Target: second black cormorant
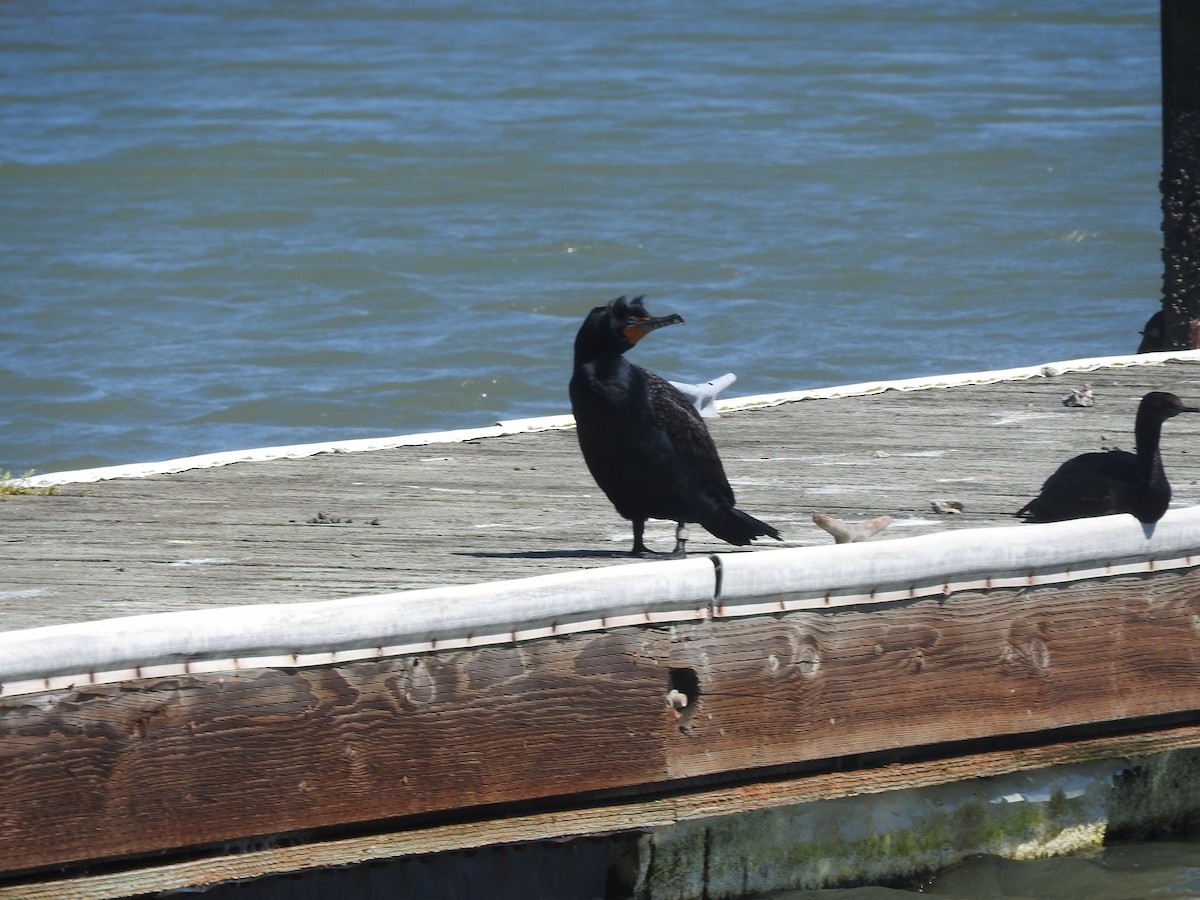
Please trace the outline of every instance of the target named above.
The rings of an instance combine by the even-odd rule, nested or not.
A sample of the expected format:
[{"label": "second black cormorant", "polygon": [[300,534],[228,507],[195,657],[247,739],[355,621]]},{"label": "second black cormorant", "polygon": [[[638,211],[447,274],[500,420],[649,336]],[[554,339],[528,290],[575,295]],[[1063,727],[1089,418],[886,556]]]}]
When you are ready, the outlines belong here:
[{"label": "second black cormorant", "polygon": [[735,499],[710,434],[696,409],[679,390],[657,375],[626,360],[622,355],[652,330],[684,321],[680,315],[653,317],[645,310],[642,297],[619,297],[589,312],[576,337],[570,395],[581,450],[589,470],[620,515],[632,522],[634,555],[653,556],[643,542],[645,522],[651,518],[677,521],[675,556],[684,556],[688,522],[698,523],[713,535],[734,545],[747,545],[758,535],[781,539],[778,530],[735,508]]},{"label": "second black cormorant", "polygon": [[1135,422],[1136,453],[1118,450],[1086,453],[1068,460],[1046,480],[1039,494],[1014,515],[1033,522],[1051,522],[1130,512],[1143,523],[1156,523],[1167,510],[1171,496],[1171,489],[1163,468],[1159,448],[1162,424],[1182,412],[1200,412],[1200,408],[1186,405],[1175,394],[1155,391],[1145,395],[1139,405]]}]

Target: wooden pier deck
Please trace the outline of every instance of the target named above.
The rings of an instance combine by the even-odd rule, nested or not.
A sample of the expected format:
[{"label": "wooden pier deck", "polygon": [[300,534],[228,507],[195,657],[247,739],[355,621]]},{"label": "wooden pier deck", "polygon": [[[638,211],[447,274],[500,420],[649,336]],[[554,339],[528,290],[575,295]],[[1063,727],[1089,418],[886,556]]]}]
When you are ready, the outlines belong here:
[{"label": "wooden pier deck", "polygon": [[[243,604],[285,603],[507,579],[580,568],[629,563],[630,530],[589,477],[570,428],[356,453],[334,453],[62,486],[51,496],[0,497],[0,631],[131,615]],[[760,541],[753,550],[739,551],[692,527],[690,552],[755,552],[832,542],[810,519],[818,511],[855,522],[887,513],[895,521],[877,540],[997,525],[1022,526],[1012,516],[1060,462],[1077,453],[1113,446],[1133,450],[1132,415],[1146,390],[1169,389],[1190,402],[1200,402],[1200,361],[1185,358],[1151,365],[1126,365],[998,382],[806,400],[731,412],[709,423],[742,508],[782,530],[786,542]],[[1200,505],[1200,421],[1182,415],[1164,427],[1163,456],[1178,506]],[[1091,408],[1064,408],[1063,394],[1090,383],[1097,399]],[[667,550],[674,544],[672,523],[650,523],[650,547]],[[938,514],[932,507],[939,499],[962,503],[961,514]]]},{"label": "wooden pier deck", "polygon": [[[1157,388],[1200,402],[1200,352],[853,390],[825,399],[755,399],[711,424],[741,507],[780,528],[788,540],[740,551],[694,530],[688,561],[629,560],[629,529],[590,481],[569,428],[65,484],[53,493],[0,498],[0,766],[7,790],[0,816],[0,898],[118,897],[423,853],[609,835],[610,896],[652,900],[726,896],[938,864],[988,850],[996,804],[1041,792],[1003,826],[1052,844],[1059,831],[1093,842],[1110,821],[1146,821],[1145,791],[1116,811],[1114,772],[1132,785],[1145,757],[1200,767],[1200,506],[1199,415],[1167,423],[1163,453],[1177,507],[1152,528],[1123,515],[1060,525],[1023,526],[1011,516],[1064,458],[1107,445],[1132,449],[1132,418],[1141,395]],[[1036,790],[996,782],[972,798],[940,796],[924,837],[905,831],[911,859],[877,858],[890,836],[826,823],[810,830],[832,841],[803,848],[813,867],[754,866],[750,857],[796,858],[795,825],[818,802],[982,782],[1050,768],[1060,772]],[[887,513],[895,522],[868,543],[838,548],[810,519],[816,511],[855,521]],[[1200,811],[1176,777],[1146,777],[1184,816]],[[1062,396],[1088,384],[1096,405],[1069,409]],[[832,857],[894,868],[833,870]],[[650,537],[669,549],[674,527],[663,522]]]}]

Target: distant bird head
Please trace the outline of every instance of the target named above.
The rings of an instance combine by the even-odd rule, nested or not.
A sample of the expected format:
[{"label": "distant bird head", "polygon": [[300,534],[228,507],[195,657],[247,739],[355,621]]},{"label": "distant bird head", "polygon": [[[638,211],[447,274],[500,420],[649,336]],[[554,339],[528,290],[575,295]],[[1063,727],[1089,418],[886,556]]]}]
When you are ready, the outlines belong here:
[{"label": "distant bird head", "polygon": [[1145,394],[1140,403],[1138,410],[1138,419],[1144,418],[1161,422],[1185,412],[1200,412],[1200,407],[1185,405],[1181,399],[1173,393],[1156,391]]},{"label": "distant bird head", "polygon": [[603,353],[624,353],[651,331],[669,325],[683,323],[683,317],[677,314],[657,317],[649,315],[643,304],[643,296],[630,299],[622,296],[609,301],[606,305],[593,309],[586,318],[578,333],[575,344],[576,362],[593,359]]}]

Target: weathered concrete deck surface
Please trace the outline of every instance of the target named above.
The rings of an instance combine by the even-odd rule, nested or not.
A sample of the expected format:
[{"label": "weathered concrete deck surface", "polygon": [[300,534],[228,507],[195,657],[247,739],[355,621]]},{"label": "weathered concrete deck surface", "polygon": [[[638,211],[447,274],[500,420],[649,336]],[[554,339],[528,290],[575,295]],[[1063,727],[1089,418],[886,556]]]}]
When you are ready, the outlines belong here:
[{"label": "weathered concrete deck surface", "polygon": [[[447,443],[239,464],[169,475],[64,485],[51,496],[27,495],[0,498],[0,631],[129,615],[248,603],[294,602],[522,577],[573,568],[628,563],[629,529],[592,482],[569,429]],[[1147,390],[1172,390],[1189,402],[1200,403],[1200,360],[1186,359],[992,383],[804,401],[725,414],[709,423],[742,508],[780,528],[787,541],[736,551],[693,526],[691,551],[768,552],[773,548],[832,542],[810,519],[816,511],[855,521],[887,513],[895,520],[876,540],[955,529],[1019,523],[1010,516],[1060,462],[1072,454],[1113,446],[1133,450],[1132,422],[1138,400]],[[1163,456],[1178,507],[1200,504],[1200,417],[1181,416],[1165,425]],[[1085,384],[1094,388],[1095,407],[1067,408],[1062,395]],[[653,523],[647,534],[652,546],[666,550],[673,544],[673,524]],[[962,504],[961,514],[938,514],[932,507],[940,499]]]}]

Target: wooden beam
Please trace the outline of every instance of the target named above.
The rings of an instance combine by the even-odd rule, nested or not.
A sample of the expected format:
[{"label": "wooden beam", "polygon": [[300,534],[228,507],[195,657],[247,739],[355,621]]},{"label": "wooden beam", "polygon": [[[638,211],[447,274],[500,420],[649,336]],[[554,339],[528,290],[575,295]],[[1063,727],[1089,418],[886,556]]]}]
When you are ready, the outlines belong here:
[{"label": "wooden beam", "polygon": [[1200,615],[1200,573],[1190,572],[1120,577],[1030,590],[1010,589],[961,593],[873,610],[863,607],[839,613],[803,613],[711,623],[688,628],[687,639],[671,645],[671,666],[696,669],[701,697],[686,726],[689,733],[668,744],[670,775],[676,778],[899,748],[921,747],[948,741],[1012,735],[1081,724],[1200,709],[1200,688],[1193,676],[1200,668],[1200,648],[1195,623]]},{"label": "wooden beam", "polygon": [[1035,732],[1200,710],[1199,571],[1192,569],[1028,589],[1007,588],[887,605],[616,630],[522,643],[291,671],[264,669],[234,675],[208,674],[13,698],[0,702],[0,770],[5,773],[5,803],[0,810],[0,859],[6,873],[203,847],[273,835],[439,816],[488,818],[507,803],[575,805],[585,796],[604,791],[618,805],[651,791],[686,790],[710,775],[750,779],[765,767],[837,766],[862,754],[892,753],[897,762],[953,741],[1010,737],[1024,745]]},{"label": "wooden beam", "polygon": [[556,641],[298,671],[258,670],[232,677],[212,675],[160,680],[132,689],[110,688],[10,702],[0,714],[0,770],[5,771],[5,802],[0,809],[0,859],[7,871],[81,860],[123,856],[348,823],[521,801],[656,780],[662,776],[662,740],[672,727],[666,700],[666,633],[631,629],[562,642]]},{"label": "wooden beam", "polygon": [[417,855],[533,841],[604,835],[673,825],[681,822],[893,790],[915,789],[1054,766],[1116,758],[1134,758],[1200,747],[1200,725],[1187,725],[1134,734],[1061,741],[1013,750],[981,752],[794,778],[756,782],[635,801],[405,830],[208,856],[165,864],[140,865],[99,875],[20,881],[0,886],[0,900],[108,900],[151,892],[210,887],[225,882]]}]

